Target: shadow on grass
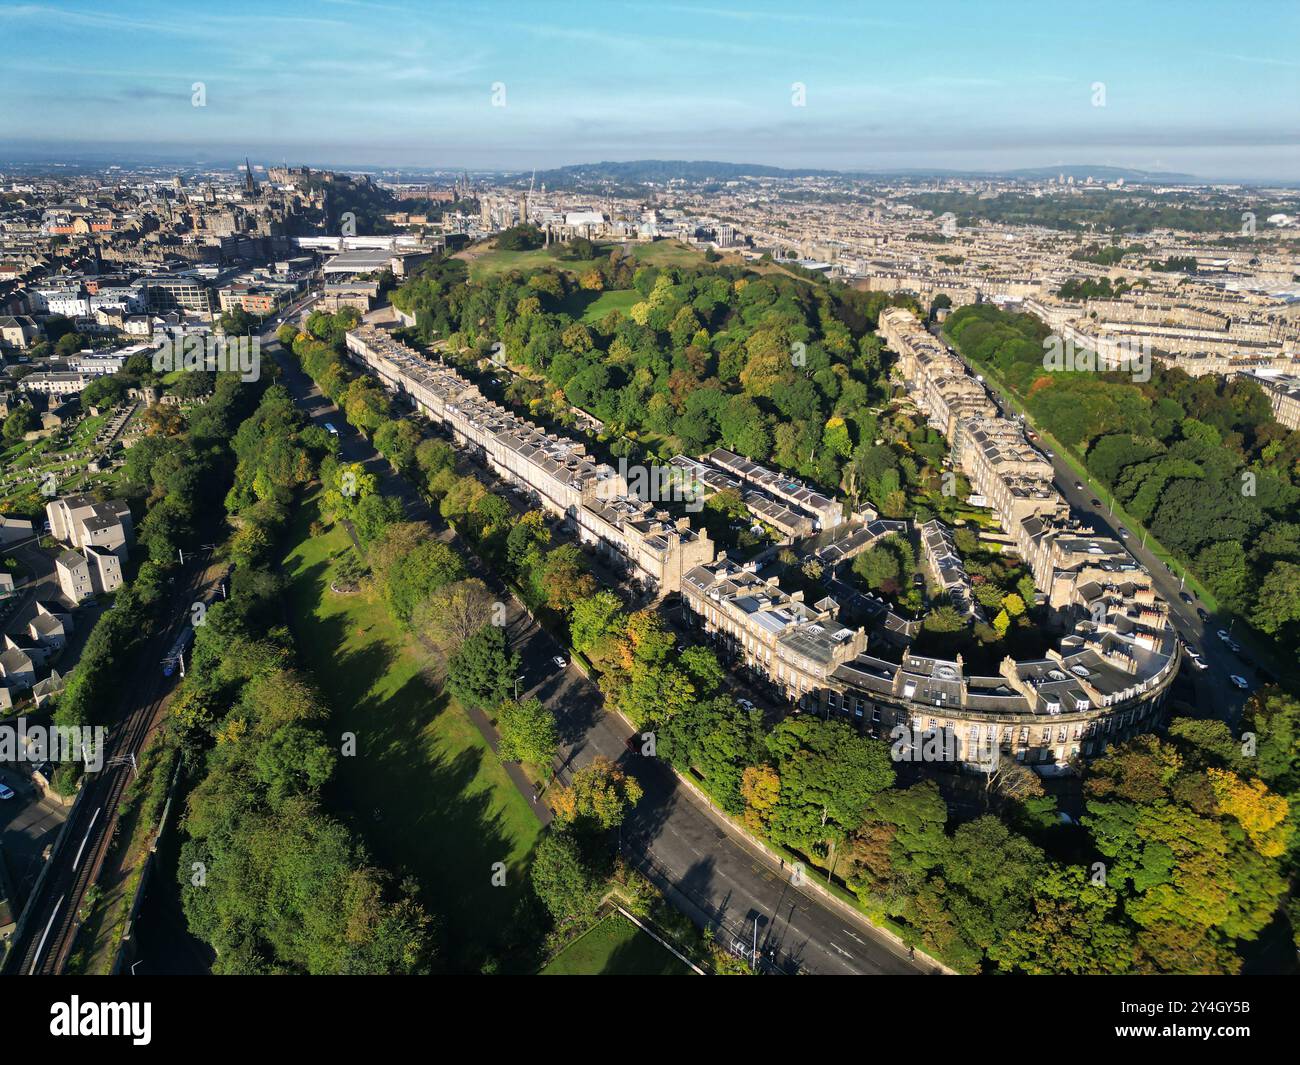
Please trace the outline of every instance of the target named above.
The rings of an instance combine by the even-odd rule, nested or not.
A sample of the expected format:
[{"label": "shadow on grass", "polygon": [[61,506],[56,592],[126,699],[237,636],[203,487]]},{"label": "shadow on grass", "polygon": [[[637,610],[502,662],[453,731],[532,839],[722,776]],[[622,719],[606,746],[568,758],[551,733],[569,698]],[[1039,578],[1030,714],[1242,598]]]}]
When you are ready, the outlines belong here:
[{"label": "shadow on grass", "polygon": [[345,732],[355,735],[355,754],[343,757],[324,797],[330,809],[358,832],[376,862],[399,877],[413,875],[430,910],[437,915],[442,931],[441,969],[472,973],[521,939],[510,923],[528,895],[527,864],[540,827],[526,803],[514,790],[468,718],[423,677],[420,661],[379,605],[359,596],[337,597],[327,591],[331,558],[314,561],[296,552],[286,559],[290,602],[300,653],[332,709],[329,730],[343,747]]}]

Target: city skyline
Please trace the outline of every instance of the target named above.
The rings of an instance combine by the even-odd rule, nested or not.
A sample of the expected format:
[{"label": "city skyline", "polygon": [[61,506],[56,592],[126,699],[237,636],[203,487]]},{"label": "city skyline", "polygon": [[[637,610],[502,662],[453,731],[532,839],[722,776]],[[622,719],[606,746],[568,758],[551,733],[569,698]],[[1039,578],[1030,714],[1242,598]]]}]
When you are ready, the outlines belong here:
[{"label": "city skyline", "polygon": [[1105,4],[1082,13],[1003,5],[996,20],[956,4],[934,4],[925,20],[834,4],[808,13],[775,7],[568,4],[539,18],[524,5],[504,2],[477,9],[331,0],[319,5],[285,4],[270,13],[248,4],[232,4],[219,13],[130,3],[111,16],[76,3],[0,5],[0,25],[25,47],[0,77],[13,103],[2,134],[14,158],[107,153],[226,159],[250,153],[271,161],[516,170],[614,159],[713,159],[796,168],[982,170],[1084,165],[1185,172],[1217,180],[1287,181],[1297,174],[1297,132],[1286,110],[1300,88],[1300,65],[1282,47],[1299,19],[1293,9],[1272,4],[1246,29],[1229,13],[1203,6]]}]

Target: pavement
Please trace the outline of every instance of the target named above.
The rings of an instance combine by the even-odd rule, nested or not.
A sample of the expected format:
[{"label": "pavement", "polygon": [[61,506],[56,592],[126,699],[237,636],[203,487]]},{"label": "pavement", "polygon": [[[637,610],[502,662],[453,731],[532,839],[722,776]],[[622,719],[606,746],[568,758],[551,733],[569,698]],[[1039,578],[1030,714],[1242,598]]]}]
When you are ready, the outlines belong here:
[{"label": "pavement", "polygon": [[[766,971],[827,974],[923,974],[938,970],[921,958],[909,959],[907,947],[860,915],[792,884],[793,871],[769,856],[678,781],[676,775],[660,761],[628,753],[626,743],[633,730],[619,714],[606,712],[599,688],[572,664],[560,670],[552,659],[568,652],[535,623],[473,555],[463,550],[469,572],[500,593],[507,604],[507,633],[521,660],[521,697],[536,696],[555,712],[562,743],[556,778],[561,784],[599,755],[620,763],[641,783],[645,794],[621,829],[618,844],[623,854],[699,925],[714,928],[719,942],[748,952],[756,935]],[[315,424],[333,423],[339,431],[341,456],[379,475],[384,490],[404,499],[409,518],[428,521],[444,540],[455,536],[408,482],[396,475],[273,339],[275,320],[261,344],[283,369],[282,382]],[[529,785],[524,791],[544,821],[547,817]]]}]

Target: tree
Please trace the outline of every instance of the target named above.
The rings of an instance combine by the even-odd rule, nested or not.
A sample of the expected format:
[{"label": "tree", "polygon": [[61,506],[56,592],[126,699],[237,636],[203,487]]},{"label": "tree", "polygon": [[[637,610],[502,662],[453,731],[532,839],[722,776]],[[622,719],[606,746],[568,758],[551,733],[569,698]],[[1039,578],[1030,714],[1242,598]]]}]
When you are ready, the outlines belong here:
[{"label": "tree", "polygon": [[639,802],[643,792],[640,784],[619,766],[603,756],[597,756],[591,763],[575,772],[569,786],[552,791],[550,801],[558,822],[586,834],[617,827],[623,822],[628,810]]},{"label": "tree", "polygon": [[771,835],[778,842],[804,849],[829,841],[841,839],[860,825],[865,807],[873,795],[891,784],[895,775],[885,743],[860,736],[847,722],[803,716],[782,720],[765,740],[781,784],[780,800],[771,817]]},{"label": "tree", "polygon": [[752,831],[761,834],[765,832],[780,795],[780,778],[771,766],[748,766],[743,771],[740,791],[744,802],[744,823]]},{"label": "tree", "polygon": [[483,709],[499,704],[512,694],[519,669],[519,656],[508,651],[504,629],[499,625],[485,624],[466,640],[448,660],[447,687],[451,694],[467,706]]},{"label": "tree", "polygon": [[499,754],[506,760],[527,762],[545,771],[549,770],[558,749],[558,736],[554,714],[536,697],[519,702],[508,700],[501,705],[497,712],[497,725],[500,735]]},{"label": "tree", "polygon": [[570,621],[571,641],[576,652],[588,657],[598,657],[598,649],[604,646],[607,651],[613,651],[608,642],[621,634],[626,627],[627,617],[622,611],[622,603],[616,594],[603,589],[573,603]]},{"label": "tree", "polygon": [[1103,882],[1094,884],[1081,866],[1062,867],[1053,865],[1033,882],[1032,913],[1023,923],[1004,929],[989,951],[1000,967],[1032,975],[1063,974],[1095,975],[1128,973],[1132,970],[1134,947],[1132,934],[1119,915],[1119,894]]},{"label": "tree", "polygon": [[400,523],[387,526],[370,548],[367,556],[378,587],[394,618],[407,626],[411,625],[416,608],[443,587],[465,577],[464,563],[451,547],[433,537],[433,531],[426,523]]},{"label": "tree", "polygon": [[1263,631],[1271,635],[1277,633],[1287,625],[1300,620],[1300,565],[1291,562],[1279,561],[1274,564],[1260,585],[1257,602],[1252,615],[1252,622]]},{"label": "tree", "polygon": [[8,443],[14,443],[24,438],[25,434],[40,428],[41,423],[33,408],[28,405],[23,405],[16,408],[5,420],[2,432],[4,440]]},{"label": "tree", "polygon": [[602,895],[605,879],[587,858],[573,833],[553,828],[543,834],[532,857],[529,874],[534,891],[557,922],[565,922],[594,914]]},{"label": "tree", "polygon": [[453,582],[440,588],[416,605],[411,618],[411,628],[425,644],[447,656],[452,654],[492,616],[495,600],[485,583],[475,578]]}]

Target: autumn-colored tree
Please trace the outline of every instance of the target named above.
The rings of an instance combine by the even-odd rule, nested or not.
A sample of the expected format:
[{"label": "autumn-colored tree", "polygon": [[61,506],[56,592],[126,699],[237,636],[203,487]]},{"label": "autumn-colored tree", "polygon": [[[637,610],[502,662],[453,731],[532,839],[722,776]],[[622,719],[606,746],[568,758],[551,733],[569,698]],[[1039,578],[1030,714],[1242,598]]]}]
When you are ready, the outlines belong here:
[{"label": "autumn-colored tree", "polygon": [[780,778],[771,766],[748,766],[742,774],[741,793],[745,803],[743,819],[748,828],[758,833],[765,832],[773,810],[779,800],[780,792]]},{"label": "autumn-colored tree", "polygon": [[1209,768],[1207,773],[1221,812],[1237,820],[1256,849],[1266,858],[1280,857],[1285,851],[1290,826],[1284,825],[1289,806],[1282,796],[1272,794],[1264,783],[1258,780],[1245,780],[1230,771]]},{"label": "autumn-colored tree", "polygon": [[555,789],[550,794],[549,800],[558,822],[586,832],[614,828],[621,824],[630,808],[640,801],[643,791],[639,782],[628,776],[622,768],[603,756],[597,756],[590,764],[576,771],[569,786]]}]

